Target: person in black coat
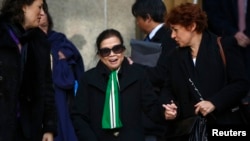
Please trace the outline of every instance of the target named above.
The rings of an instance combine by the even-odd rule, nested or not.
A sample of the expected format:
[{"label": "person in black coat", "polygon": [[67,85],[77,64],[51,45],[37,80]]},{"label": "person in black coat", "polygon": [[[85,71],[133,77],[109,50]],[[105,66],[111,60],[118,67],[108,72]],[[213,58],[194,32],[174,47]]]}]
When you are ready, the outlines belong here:
[{"label": "person in black coat", "polygon": [[157,65],[154,67],[149,67],[145,66],[147,70],[150,80],[154,86],[160,88],[161,85],[162,87],[162,82],[164,82],[164,78],[166,67],[167,67],[165,61],[166,63],[167,54],[177,46],[175,42],[171,37],[171,30],[167,27],[165,26],[164,21],[164,15],[168,13],[167,12],[166,5],[161,1],[163,0],[136,0],[136,1],[132,6],[132,13],[135,18],[136,18],[136,22],[141,31],[146,34],[147,40],[147,41],[152,42],[161,43],[162,49],[160,56],[157,61]]},{"label": "person in black coat", "polygon": [[70,116],[70,111],[72,106],[72,102],[75,96],[75,92],[77,89],[76,85],[83,74],[84,70],[84,65],[82,57],[79,51],[75,45],[67,38],[65,34],[58,32],[53,29],[53,21],[51,16],[49,12],[49,8],[45,0],[43,5],[44,9],[44,14],[42,14],[39,27],[47,34],[47,38],[51,46],[52,75],[54,85],[55,95],[55,99],[58,118],[58,124],[57,135],[53,141],[77,141],[77,139]]},{"label": "person in black coat", "polygon": [[[164,16],[166,13],[166,7],[162,0],[136,0],[134,4],[132,6],[132,13],[133,15],[136,19],[137,25],[141,30],[142,32],[146,34],[146,39],[145,37],[144,41],[160,43],[162,48],[161,53],[159,58],[154,58],[157,59],[157,63],[155,67],[143,66],[145,68],[150,80],[154,87],[154,89],[159,96],[159,94],[160,90],[164,81],[166,70],[167,65],[166,64],[167,54],[177,46],[175,42],[171,37],[171,30],[165,26],[164,21]],[[162,138],[164,134],[166,126],[161,124],[157,124],[152,121],[146,116],[143,117],[144,122],[145,132],[146,138],[145,136],[145,141],[160,141]]]},{"label": "person in black coat", "polygon": [[19,1],[13,0],[3,1],[0,18],[0,88],[0,110],[1,114],[0,119],[0,141],[42,141],[40,140],[52,141],[56,133],[57,126],[56,123],[56,113],[54,99],[54,91],[51,78],[50,59],[50,48],[46,39],[46,35],[38,28],[40,15],[43,11],[42,8],[43,0],[34,0],[30,1],[20,0]]},{"label": "person in black coat", "polygon": [[[247,70],[248,78],[250,81],[250,1],[248,0],[203,0],[202,5],[202,7],[207,14],[208,18],[208,29],[219,36],[233,36],[236,38],[237,42],[241,49],[241,50]],[[242,105],[245,110],[245,113],[248,118],[248,119],[250,123],[250,89],[248,93],[248,94],[242,101],[243,105]],[[240,19],[239,12],[240,14],[239,8],[240,1],[243,5],[243,8],[240,8],[241,9],[243,9],[244,13],[242,17],[243,19],[243,26],[240,26]]]},{"label": "person in black coat", "polygon": [[[166,17],[166,24],[173,30],[171,35],[180,46],[170,54],[167,63],[168,67],[166,80],[161,93],[162,98],[166,111],[165,115],[169,122],[173,121],[177,121],[199,114],[206,117],[208,126],[212,128],[219,128],[219,125],[226,125],[230,127],[234,130],[235,125],[245,126],[244,120],[240,113],[239,105],[242,98],[247,94],[249,83],[247,79],[246,71],[240,49],[237,44],[237,42],[233,36],[221,38],[221,42],[224,52],[226,60],[226,67],[223,63],[222,57],[219,51],[219,47],[217,41],[217,37],[218,36],[207,30],[207,20],[205,12],[196,4],[188,3],[184,3],[172,9]],[[171,139],[174,140],[179,140],[183,141],[188,140],[188,135]],[[209,129],[208,134],[212,133]],[[199,93],[203,99],[200,99]]]},{"label": "person in black coat", "polygon": [[140,67],[136,65],[130,65],[127,59],[125,59],[124,54],[125,48],[121,34],[116,29],[105,29],[97,38],[96,44],[97,48],[97,53],[100,59],[97,66],[85,72],[84,77],[81,79],[72,110],[71,116],[76,133],[79,141],[144,141],[144,129],[142,123],[142,111],[156,122],[160,122],[164,120],[163,110],[154,92],[151,84],[144,70]]}]

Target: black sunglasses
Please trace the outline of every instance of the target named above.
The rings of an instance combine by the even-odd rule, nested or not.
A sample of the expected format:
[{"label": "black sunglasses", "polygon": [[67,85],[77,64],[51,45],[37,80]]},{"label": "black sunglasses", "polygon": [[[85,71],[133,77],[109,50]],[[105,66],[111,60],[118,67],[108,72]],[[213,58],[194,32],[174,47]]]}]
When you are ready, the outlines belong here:
[{"label": "black sunglasses", "polygon": [[125,46],[121,44],[113,46],[111,49],[109,48],[104,47],[106,48],[100,48],[97,53],[101,56],[104,57],[106,57],[110,55],[111,51],[113,51],[113,53],[118,54],[122,53],[125,49]]}]

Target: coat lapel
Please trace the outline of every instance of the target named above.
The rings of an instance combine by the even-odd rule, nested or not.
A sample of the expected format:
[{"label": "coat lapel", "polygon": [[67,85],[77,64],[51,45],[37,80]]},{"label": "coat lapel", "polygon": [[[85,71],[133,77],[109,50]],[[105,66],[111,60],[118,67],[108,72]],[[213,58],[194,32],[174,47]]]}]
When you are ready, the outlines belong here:
[{"label": "coat lapel", "polygon": [[[107,83],[110,71],[106,68],[102,62],[100,62],[97,64],[97,68],[93,71],[95,72],[89,74],[88,78],[89,80],[89,84],[93,86],[102,91],[103,91],[103,94],[105,94],[107,85]],[[120,92],[127,88],[129,86],[138,79],[137,69],[133,68],[132,69],[132,64],[131,66],[125,58],[121,66],[121,70],[118,73],[119,84],[120,88]]]},{"label": "coat lapel", "polygon": [[181,63],[181,67],[187,79],[191,77],[192,79],[194,76],[194,65],[192,61],[192,59],[190,55],[190,48],[188,47],[184,48],[179,48],[179,54]]},{"label": "coat lapel", "polygon": [[89,85],[91,85],[95,87],[100,90],[105,94],[106,90],[107,83],[110,71],[109,72],[107,68],[105,68],[104,63],[103,65],[101,61],[99,61],[96,67],[93,71],[92,73],[88,73],[89,76],[87,76],[89,80],[88,80]]},{"label": "coat lapel", "polygon": [[120,85],[120,90],[121,92],[129,86],[138,79],[138,75],[136,72],[132,72],[138,69],[132,68],[132,65],[130,65],[126,62],[125,62],[121,71],[122,71],[119,77]]}]

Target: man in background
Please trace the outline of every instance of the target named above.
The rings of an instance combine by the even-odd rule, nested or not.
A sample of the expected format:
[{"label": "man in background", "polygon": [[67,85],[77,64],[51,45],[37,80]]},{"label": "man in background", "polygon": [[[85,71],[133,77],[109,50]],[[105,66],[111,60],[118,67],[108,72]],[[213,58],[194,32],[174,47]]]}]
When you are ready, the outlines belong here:
[{"label": "man in background", "polygon": [[[171,30],[165,27],[164,24],[164,16],[166,13],[166,7],[162,0],[136,0],[136,1],[132,6],[132,13],[133,15],[136,19],[137,25],[140,29],[146,35],[144,41],[152,42],[161,43],[162,50],[159,59],[158,57],[157,63],[155,67],[143,66],[145,67],[151,82],[152,83],[157,94],[159,94],[161,88],[165,78],[166,70],[166,65],[165,65],[167,55],[170,51],[176,47],[176,45],[175,41],[171,39]],[[154,123],[148,118],[145,115],[143,121],[145,129],[145,141],[159,141],[163,140],[165,130],[166,126]]]}]

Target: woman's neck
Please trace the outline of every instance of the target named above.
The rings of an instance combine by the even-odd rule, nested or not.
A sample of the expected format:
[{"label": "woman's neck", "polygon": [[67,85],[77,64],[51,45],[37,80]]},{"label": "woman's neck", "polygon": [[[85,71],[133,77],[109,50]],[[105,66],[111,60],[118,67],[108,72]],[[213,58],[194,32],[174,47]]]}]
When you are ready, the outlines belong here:
[{"label": "woman's neck", "polygon": [[191,51],[192,58],[196,58],[198,54],[199,49],[202,38],[202,34],[196,34],[196,36],[194,36],[194,37],[191,41],[191,47],[190,45]]}]

